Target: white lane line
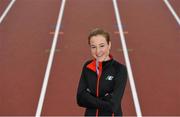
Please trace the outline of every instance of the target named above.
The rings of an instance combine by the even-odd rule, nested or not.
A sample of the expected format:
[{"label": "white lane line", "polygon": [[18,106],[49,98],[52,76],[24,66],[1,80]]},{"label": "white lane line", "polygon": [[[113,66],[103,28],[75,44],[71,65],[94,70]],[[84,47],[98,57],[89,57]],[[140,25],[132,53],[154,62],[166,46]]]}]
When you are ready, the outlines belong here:
[{"label": "white lane line", "polygon": [[163,0],[166,5],[176,20],[179,26],[180,26],[180,19],[171,5],[168,1],[169,0]]},{"label": "white lane line", "polygon": [[49,78],[52,65],[54,56],[57,43],[58,37],[58,33],[60,29],[61,24],[64,11],[65,4],[66,0],[62,0],[62,1],[59,14],[56,26],[55,33],[54,38],[53,36],[53,41],[49,57],[48,62],[46,69],[46,70],[43,83],[40,96],[36,112],[36,117],[40,117],[42,109],[45,96],[48,82]]},{"label": "white lane line", "polygon": [[138,117],[142,117],[141,109],[140,106],[137,94],[135,85],[133,75],[131,66],[130,62],[127,48],[125,40],[125,36],[124,36],[122,24],[120,18],[119,12],[117,4],[117,1],[115,0],[113,0],[113,4],[115,12],[116,20],[117,20],[118,28],[120,33],[119,33],[122,45],[123,51],[123,52],[125,59],[126,64],[129,78],[131,88],[132,96],[133,94],[133,99],[135,107],[136,113]]},{"label": "white lane line", "polygon": [[0,24],[1,24],[7,14],[15,2],[17,0],[12,0],[9,4],[8,6],[3,13],[0,18]]}]

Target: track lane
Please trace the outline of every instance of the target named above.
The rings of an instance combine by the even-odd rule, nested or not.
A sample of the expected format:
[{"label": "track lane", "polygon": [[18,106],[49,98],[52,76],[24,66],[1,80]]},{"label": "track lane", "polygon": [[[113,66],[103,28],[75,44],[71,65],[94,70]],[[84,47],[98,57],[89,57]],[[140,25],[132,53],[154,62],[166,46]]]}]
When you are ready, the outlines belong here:
[{"label": "track lane", "polygon": [[180,105],[179,101],[180,95],[178,86],[180,81],[179,79],[180,75],[179,72],[180,68],[180,64],[179,60],[180,58],[179,53],[180,49],[179,42],[179,29],[177,24],[174,18],[165,5],[162,0],[141,0],[139,1],[118,1],[120,10],[122,17],[122,21],[124,24],[124,30],[128,31],[126,38],[127,46],[133,49],[133,51],[130,55],[130,59],[131,61],[137,88],[140,103],[142,110],[142,114],[145,116],[165,116],[180,115],[179,110]]},{"label": "track lane", "polygon": [[16,3],[11,10],[6,18],[6,20],[0,27],[0,88],[0,115],[16,116],[25,115],[23,116],[31,115],[35,115],[37,105],[43,80],[45,69],[47,63],[48,55],[49,53],[45,51],[50,48],[52,40],[53,35],[48,34],[50,31],[54,30],[54,26],[56,21],[59,8],[59,0],[42,0],[38,1],[34,0],[23,0],[19,1],[16,1]]},{"label": "track lane", "polygon": [[[121,49],[120,45],[119,36],[113,33],[117,30],[116,27],[116,23],[113,6],[112,1],[106,0],[90,0],[86,1],[82,0],[77,1],[69,0],[66,4],[62,27],[61,31],[65,33],[59,37],[57,48],[58,52],[56,52],[48,87],[46,98],[44,103],[42,115],[47,116],[62,116],[83,115],[84,109],[79,107],[76,103],[76,92],[78,83],[80,78],[80,74],[82,67],[83,63],[90,58],[91,58],[90,53],[87,42],[87,37],[89,32],[92,28],[99,27],[105,28],[107,30],[111,33],[113,46],[112,49],[112,53],[115,58],[123,63],[124,63],[123,55]],[[128,83],[126,90],[125,95],[123,99],[123,105],[124,115],[135,115],[135,111],[134,111],[132,99]]]}]

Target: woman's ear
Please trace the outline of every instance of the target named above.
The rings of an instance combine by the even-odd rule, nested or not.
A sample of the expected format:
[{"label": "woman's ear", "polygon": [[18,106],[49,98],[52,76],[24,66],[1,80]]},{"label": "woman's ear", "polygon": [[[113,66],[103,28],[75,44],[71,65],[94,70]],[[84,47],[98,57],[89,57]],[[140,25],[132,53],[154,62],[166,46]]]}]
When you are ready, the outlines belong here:
[{"label": "woman's ear", "polygon": [[110,40],[108,46],[109,44],[109,50],[111,50],[111,42]]}]

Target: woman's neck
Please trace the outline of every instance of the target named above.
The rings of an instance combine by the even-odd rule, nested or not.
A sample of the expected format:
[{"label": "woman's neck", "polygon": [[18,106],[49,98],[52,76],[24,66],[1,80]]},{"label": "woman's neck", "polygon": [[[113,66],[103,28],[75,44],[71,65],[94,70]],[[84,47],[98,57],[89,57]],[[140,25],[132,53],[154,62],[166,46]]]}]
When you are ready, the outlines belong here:
[{"label": "woman's neck", "polygon": [[107,61],[111,59],[109,55],[102,61]]}]

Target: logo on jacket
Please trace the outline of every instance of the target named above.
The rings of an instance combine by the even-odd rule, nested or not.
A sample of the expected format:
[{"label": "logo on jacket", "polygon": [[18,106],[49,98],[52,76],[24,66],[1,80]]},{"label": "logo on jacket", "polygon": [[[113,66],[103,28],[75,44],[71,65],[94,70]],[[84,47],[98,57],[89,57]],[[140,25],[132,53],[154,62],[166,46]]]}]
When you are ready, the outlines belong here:
[{"label": "logo on jacket", "polygon": [[113,76],[108,76],[104,79],[109,80],[111,80],[115,77]]}]

